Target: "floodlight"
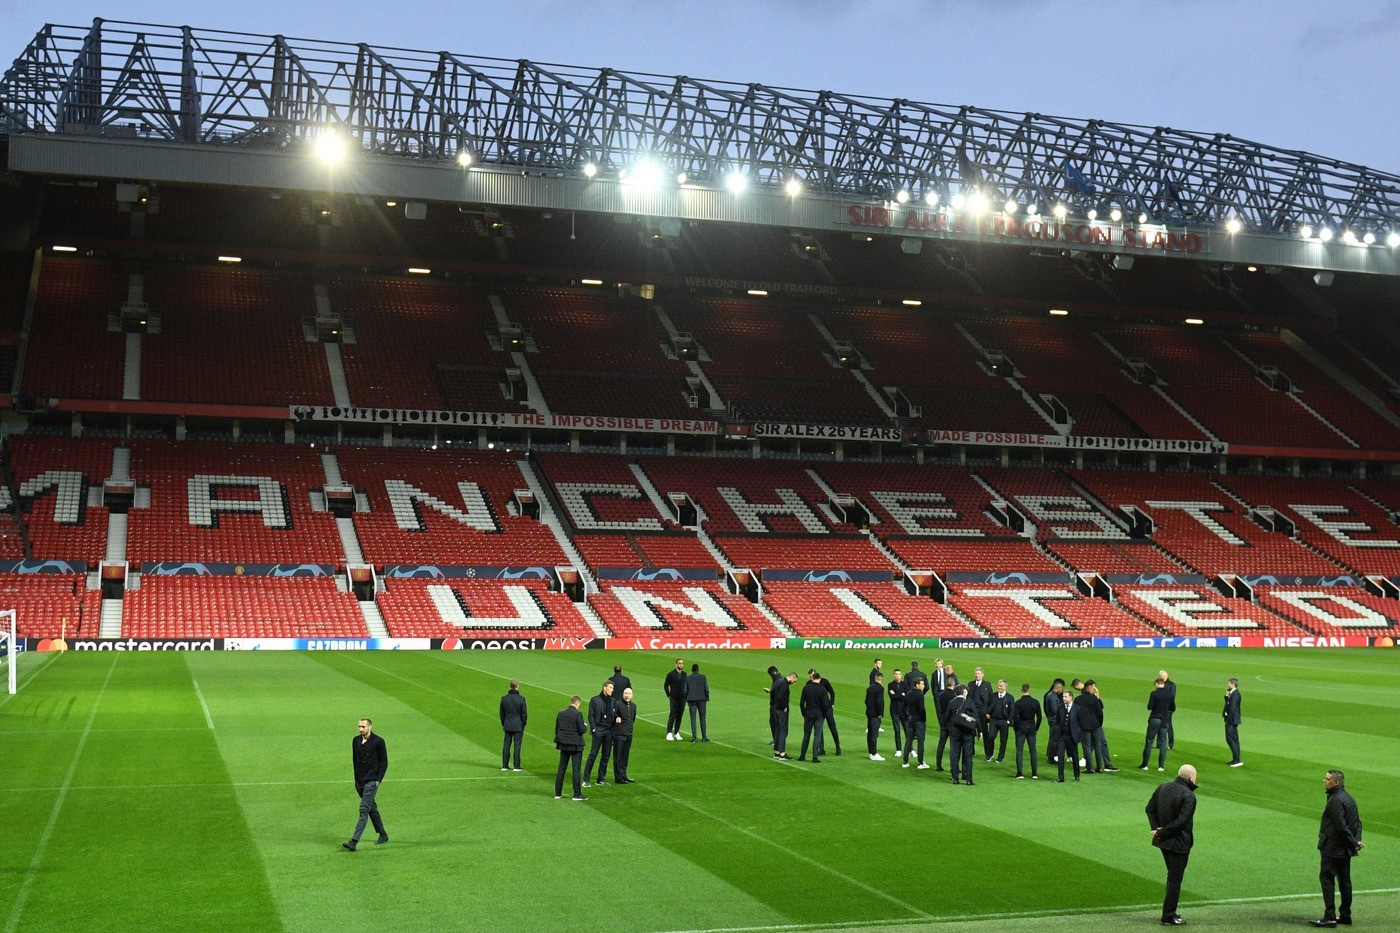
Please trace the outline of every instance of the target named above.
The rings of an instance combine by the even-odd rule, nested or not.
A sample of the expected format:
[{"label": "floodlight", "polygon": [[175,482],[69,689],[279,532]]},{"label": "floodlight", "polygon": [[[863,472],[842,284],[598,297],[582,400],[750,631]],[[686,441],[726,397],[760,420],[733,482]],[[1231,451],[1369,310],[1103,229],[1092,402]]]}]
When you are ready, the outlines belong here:
[{"label": "floodlight", "polygon": [[1148,215],[1144,212],[1139,214],[1137,219],[1139,224],[1146,224],[1149,220]]},{"label": "floodlight", "polygon": [[1064,219],[1067,215],[1067,208],[1062,204],[1057,204],[1054,208],[1053,212],[1055,217],[1059,219]]},{"label": "floodlight", "polygon": [[952,208],[958,211],[962,210],[966,202],[966,198],[960,193],[958,194],[954,194],[950,202]]},{"label": "floodlight", "polygon": [[241,257],[229,255],[222,255],[217,257],[218,262],[233,264],[239,263],[242,261]]},{"label": "floodlight", "polygon": [[1356,238],[1355,235],[1351,229],[1345,229],[1342,234],[1342,239],[1344,243],[1352,244],[1356,242]]},{"label": "floodlight", "polygon": [[931,207],[936,207],[939,202],[939,193],[935,190],[929,190],[925,197],[926,203]]},{"label": "floodlight", "polygon": [[56,245],[52,247],[54,252],[73,253],[77,252],[77,247],[65,245]]},{"label": "floodlight", "polygon": [[902,205],[907,203],[910,199],[910,195],[908,191],[902,188],[895,194],[895,200]]},{"label": "floodlight", "polygon": [[1306,239],[1311,239],[1314,234],[1314,230],[1312,226],[1306,224],[1301,227],[1299,232],[1302,237]]},{"label": "floodlight", "polygon": [[748,184],[748,177],[741,171],[736,170],[732,172],[726,177],[725,184],[727,189],[734,194],[741,194],[746,188]]},{"label": "floodlight", "polygon": [[389,208],[393,208],[397,206],[398,202],[391,200],[385,202],[385,206]]},{"label": "floodlight", "polygon": [[487,449],[490,450],[494,450],[495,446],[494,442],[488,442],[487,445]]},{"label": "floodlight", "polygon": [[1388,234],[1386,241],[1387,245],[1393,248],[1400,247],[1400,232],[1395,232],[1393,231]]},{"label": "floodlight", "polygon": [[676,177],[676,183],[679,185],[685,185],[688,181],[688,177],[687,173],[683,172],[679,172]]},{"label": "floodlight", "polygon": [[1362,239],[1365,244],[1369,246],[1374,244],[1376,241],[1376,235],[1372,232],[1367,232]]},{"label": "floodlight", "polygon": [[465,148],[461,148],[456,155],[456,161],[459,166],[466,168],[472,164],[472,157],[470,152]]},{"label": "floodlight", "polygon": [[1123,216],[1121,210],[1115,208],[1110,211],[1110,220],[1115,223],[1120,222]]},{"label": "floodlight", "polygon": [[747,295],[754,297],[767,297],[769,293],[765,290],[759,289],[747,289]]},{"label": "floodlight", "polygon": [[334,165],[344,160],[346,153],[346,142],[340,134],[334,131],[328,131],[315,138],[313,145],[313,150],[317,159],[327,165]]},{"label": "floodlight", "polygon": [[1027,215],[1034,217],[1039,214],[1039,206],[1033,203],[1027,206]]},{"label": "floodlight", "polygon": [[1019,203],[1013,199],[1008,199],[1003,206],[1004,211],[1008,214],[1015,214],[1019,209]]},{"label": "floodlight", "polygon": [[602,279],[590,278],[585,278],[580,280],[582,285],[591,286],[600,286],[604,284]]},{"label": "floodlight", "polygon": [[974,215],[980,215],[987,212],[989,205],[986,196],[980,192],[974,191],[967,199],[967,207],[970,213]]},{"label": "floodlight", "polygon": [[802,192],[803,186],[800,180],[795,177],[791,177],[785,184],[784,189],[787,195],[791,197],[796,197]]},{"label": "floodlight", "polygon": [[1227,232],[1233,235],[1239,233],[1242,229],[1242,222],[1236,217],[1230,217],[1226,223],[1226,228]]},{"label": "floodlight", "polygon": [[1067,316],[1069,313],[1069,311],[1065,309],[1057,309],[1050,309],[1049,314],[1053,316]]},{"label": "floodlight", "polygon": [[431,273],[431,269],[423,267],[410,267],[406,270],[409,274],[426,275]]},{"label": "floodlight", "polygon": [[635,163],[628,177],[631,183],[649,190],[657,188],[661,185],[661,169],[657,164],[648,158],[642,158]]},{"label": "floodlight", "polygon": [[1090,209],[1086,215],[1087,219],[1092,222],[1096,220],[1098,215],[1096,209]]},{"label": "floodlight", "polygon": [[1258,272],[1258,266],[1254,265],[1247,266],[1247,272],[1254,273]]},{"label": "floodlight", "polygon": [[1323,227],[1318,233],[1319,239],[1324,242],[1329,242],[1333,237],[1333,233],[1329,228]]},{"label": "floodlight", "polygon": [[1193,317],[1185,319],[1184,323],[1191,325],[1200,325],[1204,324],[1203,319]]},{"label": "floodlight", "polygon": [[598,169],[596,165],[592,162],[587,162],[582,168],[582,173],[586,178],[591,179],[597,175]]},{"label": "floodlight", "polygon": [[916,308],[922,306],[922,301],[917,299],[905,299],[901,301],[903,306]]}]

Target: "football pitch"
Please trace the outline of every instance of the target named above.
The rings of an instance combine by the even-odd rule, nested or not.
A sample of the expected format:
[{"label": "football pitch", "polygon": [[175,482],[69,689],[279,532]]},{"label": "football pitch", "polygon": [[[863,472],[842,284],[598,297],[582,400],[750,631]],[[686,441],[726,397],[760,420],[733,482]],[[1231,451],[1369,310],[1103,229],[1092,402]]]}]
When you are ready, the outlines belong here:
[{"label": "football pitch", "polygon": [[[1014,781],[1014,748],[1002,765],[976,760],[974,787],[952,786],[945,773],[900,768],[887,721],[876,763],[865,754],[863,697],[873,654],[841,651],[691,652],[711,684],[708,745],[665,741],[662,680],[675,654],[594,651],[504,652],[73,653],[22,656],[19,694],[0,698],[0,920],[5,930],[422,930],[619,931],[994,929],[1114,929],[1157,925],[1165,873],[1142,810],[1153,788],[1185,762],[1200,768],[1196,836],[1180,910],[1194,926],[1236,930],[1292,926],[1321,915],[1316,842],[1326,768],[1342,768],[1364,819],[1367,848],[1354,862],[1356,924],[1378,929],[1400,927],[1400,797],[1397,793],[1399,656],[1387,650],[989,651],[948,653],[965,680],[977,665],[1040,698],[1054,676],[1096,678],[1105,699],[1108,737],[1119,772],[1058,784],[1043,763],[1040,780]],[[640,711],[630,770],[636,784],[589,789],[587,802],[553,799],[553,719],[571,695],[594,696],[615,662],[632,678]],[[765,668],[803,673],[814,665],[835,683],[843,753],[816,764],[774,762],[769,747]],[[378,797],[391,842],[375,847],[372,828],[354,854],[341,848],[357,817],[348,746],[363,715],[387,741],[391,766]],[[1138,771],[1151,681],[1161,666],[1178,682],[1177,745],[1164,774]],[[522,773],[500,772],[498,702],[509,677],[518,677],[530,707]],[[1220,716],[1225,679],[1242,682],[1244,768],[1228,768]],[[795,757],[802,738],[795,691],[789,752]],[[886,672],[910,658],[884,654]]]}]

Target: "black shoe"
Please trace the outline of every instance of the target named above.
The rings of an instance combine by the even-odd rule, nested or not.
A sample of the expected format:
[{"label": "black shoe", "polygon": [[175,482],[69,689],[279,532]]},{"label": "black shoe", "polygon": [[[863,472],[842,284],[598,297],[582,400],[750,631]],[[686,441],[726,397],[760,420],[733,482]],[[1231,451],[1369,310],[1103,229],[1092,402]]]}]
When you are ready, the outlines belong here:
[{"label": "black shoe", "polygon": [[798,760],[801,761],[807,761],[807,760],[806,756],[802,755],[800,755]]},{"label": "black shoe", "polygon": [[1053,781],[1053,783],[1063,783],[1066,781],[1062,778],[1058,778]]},{"label": "black shoe", "polygon": [[701,740],[702,743],[707,743],[711,741],[707,738],[707,737],[703,737]]},{"label": "black shoe", "polygon": [[961,782],[956,778],[952,778],[952,783],[955,785],[959,785]]},{"label": "black shoe", "polygon": [[1338,917],[1336,923],[1340,926],[1352,926],[1352,921],[1350,917]]},{"label": "black shoe", "polygon": [[940,772],[945,771],[945,770],[941,765],[936,767],[936,770]]},{"label": "black shoe", "polygon": [[375,844],[378,845],[383,845],[389,841],[389,837],[386,833],[382,833],[377,837]]},{"label": "black shoe", "polygon": [[1338,924],[1337,920],[1328,918],[1322,918],[1308,921],[1309,925],[1316,928],[1335,928]]},{"label": "black shoe", "polygon": [[821,759],[816,757],[811,758],[811,763],[820,763]]},{"label": "black shoe", "polygon": [[697,739],[693,737],[692,736],[691,743],[693,744],[697,743]]},{"label": "black shoe", "polygon": [[1076,777],[1073,778],[1073,782],[1080,782],[1080,778],[1076,776]]},{"label": "black shoe", "polygon": [[580,795],[572,796],[572,800],[577,801],[585,801],[589,799],[588,797]]},{"label": "black shoe", "polygon": [[963,783],[967,786],[973,786],[974,782],[972,780],[968,780]]},{"label": "black shoe", "polygon": [[1019,773],[1014,776],[1016,780],[1024,780],[1024,775]]},{"label": "black shoe", "polygon": [[1171,918],[1163,918],[1160,922],[1161,925],[1168,926],[1175,926],[1186,925],[1187,921],[1178,915]]},{"label": "black shoe", "polygon": [[1109,767],[1100,770],[1111,773],[1115,773],[1120,770],[1116,767]]},{"label": "black shoe", "polygon": [[842,753],[841,748],[838,746],[835,751],[835,756],[840,756]]},{"label": "black shoe", "polygon": [[355,840],[349,840],[349,841],[342,843],[342,847],[349,851],[353,852],[357,850],[357,844]]}]

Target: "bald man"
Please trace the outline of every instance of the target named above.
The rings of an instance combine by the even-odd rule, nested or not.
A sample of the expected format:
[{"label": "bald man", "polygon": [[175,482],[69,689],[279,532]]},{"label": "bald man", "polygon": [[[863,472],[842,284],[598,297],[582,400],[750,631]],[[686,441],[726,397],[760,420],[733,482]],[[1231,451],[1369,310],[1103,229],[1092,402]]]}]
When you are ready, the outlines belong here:
[{"label": "bald man", "polygon": [[1162,925],[1185,925],[1187,921],[1180,916],[1177,911],[1184,876],[1193,842],[1194,813],[1196,808],[1197,771],[1193,765],[1181,765],[1176,780],[1161,784],[1155,791],[1145,808],[1152,836],[1152,844],[1162,852],[1167,871],[1167,879],[1161,921]]}]

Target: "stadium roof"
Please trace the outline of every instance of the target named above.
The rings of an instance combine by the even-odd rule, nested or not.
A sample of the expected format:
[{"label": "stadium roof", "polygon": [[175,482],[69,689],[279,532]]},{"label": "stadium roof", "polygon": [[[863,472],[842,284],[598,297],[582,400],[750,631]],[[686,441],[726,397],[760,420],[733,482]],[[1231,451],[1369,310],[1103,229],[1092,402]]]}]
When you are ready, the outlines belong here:
[{"label": "stadium roof", "polygon": [[974,195],[991,203],[1092,218],[1116,210],[1127,217],[1188,228],[1223,228],[1296,241],[1327,232],[1358,245],[1369,234],[1378,245],[1400,230],[1400,177],[1352,163],[1217,134],[821,92],[314,40],[97,20],[89,27],[45,25],[0,81],[0,133],[13,139],[99,137],[233,151],[296,152],[333,133],[359,154],[416,164],[471,160],[474,166],[577,179],[616,179],[643,166],[663,184],[719,191],[738,172],[754,192],[779,196],[794,178],[807,193],[851,200],[927,203]]}]

